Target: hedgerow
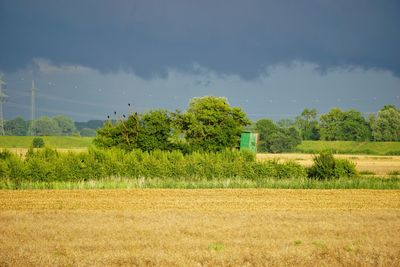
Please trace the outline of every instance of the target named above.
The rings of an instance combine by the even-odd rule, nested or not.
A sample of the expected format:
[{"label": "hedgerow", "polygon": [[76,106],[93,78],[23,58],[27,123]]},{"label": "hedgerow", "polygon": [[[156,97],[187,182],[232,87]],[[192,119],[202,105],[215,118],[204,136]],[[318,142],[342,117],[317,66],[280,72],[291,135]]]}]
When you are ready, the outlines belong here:
[{"label": "hedgerow", "polygon": [[139,150],[127,151],[119,149],[111,149],[105,150],[91,147],[88,152],[74,153],[61,153],[49,148],[42,149],[30,149],[24,158],[5,151],[0,153],[0,178],[11,179],[16,179],[42,182],[95,180],[113,177],[138,178],[170,178],[179,179],[183,178],[198,179],[236,178],[249,179],[274,178],[301,178],[307,175],[305,168],[293,162],[281,163],[274,161],[256,161],[255,156],[247,151],[243,152],[232,150],[228,150],[220,152],[196,152],[184,155],[181,151],[164,151],[156,150],[149,152]]}]

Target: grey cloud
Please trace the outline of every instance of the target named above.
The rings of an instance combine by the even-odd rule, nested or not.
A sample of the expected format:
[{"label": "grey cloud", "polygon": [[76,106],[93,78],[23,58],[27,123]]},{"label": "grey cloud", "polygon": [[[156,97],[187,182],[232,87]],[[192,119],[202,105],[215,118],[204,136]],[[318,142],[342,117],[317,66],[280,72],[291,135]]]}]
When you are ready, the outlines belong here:
[{"label": "grey cloud", "polygon": [[400,76],[400,15],[400,2],[393,0],[384,1],[362,0],[319,1],[315,0],[283,1],[238,1],[207,0],[135,1],[123,0],[119,1],[93,0],[80,1],[22,0],[0,0],[0,69],[11,72],[24,67],[37,57],[50,59],[55,64],[77,64],[90,67],[103,72],[131,71],[143,77],[166,74],[167,69],[171,67],[183,70],[189,69],[196,62],[219,73],[236,74],[248,78],[255,78],[270,65],[295,60],[314,62],[323,70],[340,66],[353,65],[365,68],[383,68]]}]

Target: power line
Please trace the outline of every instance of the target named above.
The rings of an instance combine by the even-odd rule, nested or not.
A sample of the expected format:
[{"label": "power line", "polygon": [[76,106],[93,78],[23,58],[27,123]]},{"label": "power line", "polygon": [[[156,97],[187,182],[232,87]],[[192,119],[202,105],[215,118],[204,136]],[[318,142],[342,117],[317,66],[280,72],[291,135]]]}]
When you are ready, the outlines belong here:
[{"label": "power line", "polygon": [[7,100],[8,96],[4,93],[3,92],[3,85],[7,84],[3,81],[3,74],[0,74],[0,134],[4,136],[5,135],[4,124],[4,119],[3,112],[4,114],[3,105],[6,100]]},{"label": "power line", "polygon": [[31,129],[30,134],[33,135],[34,135],[33,126],[34,126],[35,116],[35,85],[34,80],[32,80],[31,97]]},{"label": "power line", "polygon": [[[36,110],[36,111],[40,111],[45,112],[56,114],[62,114],[79,117],[85,118],[88,117],[96,119],[104,119],[104,117],[102,116],[97,115],[88,113],[77,112],[61,110],[59,109],[53,109],[37,107]],[[16,108],[22,109],[29,110],[31,109],[29,105],[25,105],[17,103],[12,101],[8,101],[7,104],[7,105],[12,106]]]}]

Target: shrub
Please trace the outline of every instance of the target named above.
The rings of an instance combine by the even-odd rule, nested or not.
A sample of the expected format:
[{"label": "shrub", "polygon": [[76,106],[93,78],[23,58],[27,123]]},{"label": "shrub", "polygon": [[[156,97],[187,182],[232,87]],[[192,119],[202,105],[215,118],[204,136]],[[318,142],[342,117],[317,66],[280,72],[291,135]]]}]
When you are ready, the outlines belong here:
[{"label": "shrub", "polygon": [[282,163],[271,161],[257,162],[253,153],[228,150],[216,153],[204,153],[196,152],[186,155],[179,151],[164,151],[156,150],[148,152],[135,149],[129,152],[119,149],[110,149],[104,150],[91,147],[88,152],[76,153],[59,153],[53,149],[47,148],[35,150],[31,148],[24,158],[6,152],[0,153],[0,177],[4,178],[19,179],[37,182],[66,181],[75,181],[99,179],[113,177],[176,179],[176,180],[187,179],[223,179],[227,178],[250,179],[254,180],[268,178],[302,178],[306,177],[305,169],[296,163]]},{"label": "shrub", "polygon": [[32,147],[35,148],[41,148],[45,146],[45,144],[43,138],[39,137],[35,137],[34,139],[33,137],[32,143]]},{"label": "shrub", "polygon": [[335,159],[335,176],[339,178],[348,177],[354,177],[358,174],[356,169],[356,165],[352,162],[348,160],[344,159]]},{"label": "shrub", "polygon": [[321,152],[318,156],[314,157],[313,162],[314,160],[314,165],[310,167],[307,171],[308,177],[318,179],[331,179],[343,177],[353,177],[357,175],[357,170],[356,172],[355,164],[345,159],[335,159],[331,152]]}]

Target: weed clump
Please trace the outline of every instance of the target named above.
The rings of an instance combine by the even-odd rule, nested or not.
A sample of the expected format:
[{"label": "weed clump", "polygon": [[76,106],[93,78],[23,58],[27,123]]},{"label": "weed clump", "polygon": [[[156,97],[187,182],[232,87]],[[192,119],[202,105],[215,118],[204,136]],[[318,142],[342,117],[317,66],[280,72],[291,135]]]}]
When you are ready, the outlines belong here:
[{"label": "weed clump", "polygon": [[332,179],[350,177],[354,177],[358,175],[356,169],[355,164],[345,159],[335,159],[331,152],[323,152],[313,158],[314,165],[307,169],[307,174],[309,178],[320,179],[318,180],[325,179]]},{"label": "weed clump", "polygon": [[32,139],[32,147],[35,148],[41,148],[45,146],[45,142],[44,142],[43,138],[39,137],[36,137]]}]

